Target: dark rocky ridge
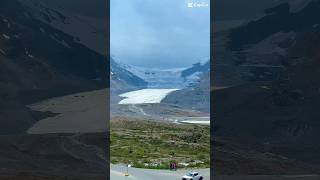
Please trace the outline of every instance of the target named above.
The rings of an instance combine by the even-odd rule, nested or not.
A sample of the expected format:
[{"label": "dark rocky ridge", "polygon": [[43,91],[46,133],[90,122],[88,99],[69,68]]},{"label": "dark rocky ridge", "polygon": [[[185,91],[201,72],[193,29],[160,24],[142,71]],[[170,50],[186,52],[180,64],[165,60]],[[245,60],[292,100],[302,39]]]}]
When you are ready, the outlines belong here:
[{"label": "dark rocky ridge", "polygon": [[[240,51],[248,45],[255,46],[265,38],[281,31],[294,31],[296,34],[292,42],[286,45],[287,53],[282,57],[280,70],[276,76],[266,81],[249,81],[233,87],[212,91],[212,114],[214,126],[211,136],[226,139],[224,148],[217,141],[213,141],[214,153],[228,152],[229,144],[237,143],[243,151],[239,154],[247,155],[245,159],[227,159],[231,152],[224,154],[225,158],[213,160],[213,167],[222,173],[251,174],[279,174],[278,169],[285,167],[280,164],[289,160],[294,163],[283,170],[282,174],[319,174],[320,160],[319,151],[320,145],[318,141],[320,127],[319,122],[320,114],[317,108],[320,104],[319,81],[320,74],[319,67],[320,29],[313,25],[318,23],[317,15],[320,11],[319,1],[315,0],[297,13],[289,13],[285,4],[274,9],[268,10],[268,15],[249,24],[234,30],[232,47],[236,51]],[[249,171],[254,167],[263,167],[265,162],[254,155],[248,155],[252,151],[272,154],[285,159],[269,167],[265,167],[256,171]],[[239,163],[239,165],[248,162],[253,162],[254,166],[236,172],[227,167]],[[267,59],[261,57],[255,60],[264,63]],[[277,22],[274,27],[266,27],[271,22]],[[298,166],[302,172],[290,168]],[[249,36],[248,40],[242,38]],[[262,28],[254,30],[250,28]],[[248,35],[251,31],[252,36]]]},{"label": "dark rocky ridge", "polygon": [[290,12],[289,10],[290,6],[289,3],[283,3],[278,6],[271,8],[265,10],[266,16],[254,21],[249,22],[248,24],[239,28],[233,29],[230,35],[231,37],[230,48],[233,50],[239,50],[251,45],[259,42],[271,35],[278,32],[303,32],[308,31],[313,28],[320,28],[318,27],[312,27],[316,24],[320,23],[319,16],[320,1],[314,0],[301,10],[297,12]]},{"label": "dark rocky ridge", "polygon": [[[20,124],[14,120],[30,119],[28,121],[33,122],[37,120],[32,117],[28,108],[24,107],[24,104],[30,103],[49,98],[77,92],[97,89],[102,88],[107,86],[107,77],[108,63],[105,57],[74,41],[73,37],[49,26],[33,18],[31,14],[17,1],[6,0],[1,2],[0,11],[0,50],[1,48],[0,61],[1,66],[0,73],[0,93],[1,105],[12,111],[20,112],[25,112],[23,117],[20,113],[9,114],[9,110],[2,113],[3,121],[7,121],[11,124]],[[20,132],[19,128],[10,127],[4,127],[4,129],[15,129]],[[21,123],[20,126],[24,131],[26,126]]]},{"label": "dark rocky ridge", "polygon": [[194,84],[190,87],[170,93],[167,97],[162,100],[162,103],[166,103],[171,104],[178,105],[185,108],[192,109],[208,113],[210,112],[210,89],[209,91],[210,85],[210,73],[208,72],[203,72],[205,73],[200,76],[200,81],[195,84]]},{"label": "dark rocky ridge", "polygon": [[[77,42],[74,37],[52,27],[34,18],[28,8],[24,7],[18,0],[2,0],[0,4],[0,120],[1,124],[0,131],[0,161],[1,175],[10,179],[107,179],[107,153],[106,148],[107,137],[104,133],[76,135],[72,134],[38,135],[32,135],[25,133],[35,122],[46,117],[58,115],[51,112],[36,112],[29,109],[28,104],[54,97],[85,91],[95,90],[108,87],[108,75],[109,71],[108,58],[96,52]],[[86,142],[90,139],[90,143]]]}]

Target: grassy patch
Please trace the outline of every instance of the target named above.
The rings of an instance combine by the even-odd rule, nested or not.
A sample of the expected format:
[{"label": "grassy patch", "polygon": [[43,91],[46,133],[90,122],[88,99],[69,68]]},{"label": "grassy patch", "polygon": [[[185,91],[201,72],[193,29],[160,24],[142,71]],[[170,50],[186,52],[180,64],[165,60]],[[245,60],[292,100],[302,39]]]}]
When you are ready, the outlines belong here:
[{"label": "grassy patch", "polygon": [[115,164],[118,163],[129,163],[134,167],[160,169],[169,169],[169,162],[176,162],[179,167],[209,167],[210,163],[210,141],[209,126],[203,125],[197,125],[177,124],[144,120],[132,119],[118,117],[111,120],[111,162]]}]

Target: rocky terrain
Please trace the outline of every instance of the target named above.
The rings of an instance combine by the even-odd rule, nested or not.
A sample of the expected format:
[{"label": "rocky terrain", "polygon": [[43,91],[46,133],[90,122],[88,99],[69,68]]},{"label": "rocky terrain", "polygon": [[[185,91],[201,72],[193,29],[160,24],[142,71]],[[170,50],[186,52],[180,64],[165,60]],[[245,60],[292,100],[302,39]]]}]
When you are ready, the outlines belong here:
[{"label": "rocky terrain", "polygon": [[[112,58],[111,57],[110,67],[111,71],[110,72],[110,82],[111,92],[114,96],[122,92],[127,92],[127,91],[139,89],[147,87],[148,83],[144,80],[128,70],[123,66]],[[117,97],[112,96],[115,98]]]},{"label": "rocky terrain", "polygon": [[[1,78],[0,82],[1,90],[0,99],[3,99],[0,103],[3,107],[1,110],[9,109],[24,112],[25,116],[21,116],[21,119],[29,119],[30,122],[35,121],[30,111],[28,111],[24,104],[34,102],[42,99],[82,91],[86,91],[95,89],[105,87],[107,74],[106,72],[107,62],[105,57],[74,41],[73,37],[49,26],[33,18],[28,11],[18,1],[3,1],[0,10],[0,31],[1,36],[0,41],[0,48]],[[6,118],[8,111],[1,113],[4,121]],[[14,126],[10,127],[1,126],[5,129],[15,129]],[[19,112],[14,114],[19,117]],[[16,122],[9,120],[13,124]],[[23,122],[20,127],[24,127]]]},{"label": "rocky terrain", "polygon": [[197,83],[192,84],[186,88],[173,92],[166,97],[162,102],[165,103],[177,105],[185,108],[190,109],[196,110],[208,113],[210,112],[210,89],[209,91],[210,85],[210,74],[211,73],[207,72],[203,74],[201,74],[199,79]]},{"label": "rocky terrain", "polygon": [[[212,115],[214,127],[212,132],[213,140],[213,153],[220,156],[213,156],[213,166],[217,173],[224,174],[319,174],[320,163],[318,154],[319,144],[317,140],[319,129],[319,114],[316,109],[319,103],[319,85],[318,78],[319,52],[315,49],[319,49],[319,20],[315,17],[319,16],[319,1],[315,0],[310,2],[297,11],[291,11],[291,4],[285,3],[265,10],[265,16],[233,29],[224,34],[228,40],[223,51],[232,53],[221,53],[215,57],[217,65],[225,60],[226,64],[237,70],[230,74],[226,70],[223,75],[217,76],[226,78],[226,83],[230,83],[236,76],[240,77],[240,84],[232,84],[227,88],[212,91]],[[225,81],[217,79],[217,87]],[[236,148],[229,147],[234,143],[240,146]],[[234,169],[235,164],[239,164],[239,168]],[[224,75],[230,75],[229,79]]]},{"label": "rocky terrain", "polygon": [[[39,111],[30,109],[28,105],[32,103],[63,95],[106,88],[108,77],[108,62],[106,56],[85,43],[80,43],[78,38],[64,29],[56,28],[55,25],[38,18],[39,13],[35,10],[44,10],[39,14],[45,18],[51,15],[60,22],[67,17],[62,13],[55,10],[39,1],[17,0],[5,0],[0,2],[0,112],[0,120],[1,124],[0,133],[0,160],[1,178],[10,179],[61,179],[105,179],[108,173],[106,159],[107,155],[106,146],[107,137],[105,133],[81,133],[76,135],[72,133],[66,134],[53,134],[29,135],[26,131],[39,120],[49,117],[55,117],[60,114],[49,111]],[[30,8],[31,5],[39,8]]]}]

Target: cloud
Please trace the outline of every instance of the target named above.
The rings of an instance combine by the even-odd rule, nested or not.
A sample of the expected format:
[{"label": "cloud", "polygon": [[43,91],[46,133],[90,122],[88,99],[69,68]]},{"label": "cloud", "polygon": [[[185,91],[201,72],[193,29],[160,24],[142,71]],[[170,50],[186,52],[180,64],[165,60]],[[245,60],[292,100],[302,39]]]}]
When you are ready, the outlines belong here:
[{"label": "cloud", "polygon": [[[196,8],[188,8],[185,0],[163,0],[159,1],[151,0],[111,0],[111,54],[121,61],[125,63],[141,66],[162,68],[173,67],[184,67],[189,65],[204,57],[208,57],[210,46],[210,7]],[[210,0],[200,0],[208,3]]]}]

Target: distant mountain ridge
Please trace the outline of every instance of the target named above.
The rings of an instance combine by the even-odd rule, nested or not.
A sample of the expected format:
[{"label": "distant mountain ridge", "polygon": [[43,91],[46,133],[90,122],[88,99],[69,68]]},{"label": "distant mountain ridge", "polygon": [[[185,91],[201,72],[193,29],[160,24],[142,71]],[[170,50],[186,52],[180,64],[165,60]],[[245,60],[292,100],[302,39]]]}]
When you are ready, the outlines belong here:
[{"label": "distant mountain ridge", "polygon": [[[190,67],[185,68],[167,69],[147,68],[134,66],[114,61],[111,62],[111,68],[117,69],[121,69],[125,72],[123,76],[136,76],[135,78],[141,79],[147,83],[147,88],[178,88],[183,89],[198,83],[202,75],[209,72],[210,68],[209,66],[210,64],[208,59],[205,59],[195,64]],[[138,87],[140,85],[136,84]]]},{"label": "distant mountain ridge", "polygon": [[207,60],[204,62],[199,62],[192,65],[192,67],[186,69],[181,72],[181,76],[185,78],[197,72],[201,72],[206,73],[210,71],[210,62],[211,61]]}]

